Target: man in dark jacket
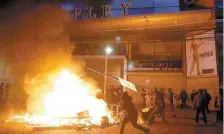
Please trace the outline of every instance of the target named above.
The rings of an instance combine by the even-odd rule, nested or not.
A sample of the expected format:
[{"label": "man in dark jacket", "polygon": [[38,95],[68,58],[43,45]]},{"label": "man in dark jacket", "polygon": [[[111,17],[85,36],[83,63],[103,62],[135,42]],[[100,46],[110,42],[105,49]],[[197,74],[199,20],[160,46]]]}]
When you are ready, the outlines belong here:
[{"label": "man in dark jacket", "polygon": [[193,106],[193,103],[195,95],[195,90],[192,90],[191,97],[191,101]]},{"label": "man in dark jacket", "polygon": [[216,123],[218,123],[222,124],[223,122],[223,89],[221,88],[219,88],[217,98],[216,96],[214,107],[215,105],[216,111]]},{"label": "man in dark jacket", "polygon": [[132,126],[138,129],[143,131],[144,132],[146,133],[144,134],[149,134],[149,130],[148,128],[144,128],[144,127],[138,124],[137,123],[138,114],[134,104],[132,101],[132,97],[127,94],[127,92],[124,92],[121,97],[121,107],[125,114],[123,114],[123,116],[121,118],[120,130],[120,134],[123,134],[124,133],[124,129],[127,122],[130,121],[132,124]]},{"label": "man in dark jacket", "polygon": [[206,108],[205,106],[207,113],[210,113],[209,107],[208,106],[211,99],[212,99],[210,94],[208,93],[206,89],[203,90],[203,91],[206,97]]},{"label": "man in dark jacket", "polygon": [[188,97],[186,92],[184,88],[180,94],[180,98],[182,102],[181,107],[182,110],[185,106],[185,109],[187,107],[186,102]]},{"label": "man in dark jacket", "polygon": [[173,115],[173,111],[174,105],[173,104],[174,94],[171,87],[170,89],[169,87],[168,92],[169,92],[168,95],[168,100],[170,104],[170,114]]},{"label": "man in dark jacket", "polygon": [[202,90],[203,89],[199,89],[199,91],[196,95],[194,99],[194,107],[196,107],[196,112],[195,125],[197,125],[199,121],[199,115],[201,111],[203,115],[203,117],[204,123],[207,124],[206,114],[205,111],[206,101],[206,97]]}]

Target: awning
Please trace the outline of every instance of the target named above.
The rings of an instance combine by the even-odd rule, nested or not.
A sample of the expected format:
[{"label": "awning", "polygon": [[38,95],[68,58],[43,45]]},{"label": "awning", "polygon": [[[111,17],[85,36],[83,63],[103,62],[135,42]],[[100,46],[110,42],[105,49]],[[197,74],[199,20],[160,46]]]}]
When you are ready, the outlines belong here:
[{"label": "awning", "polygon": [[79,20],[74,21],[69,25],[68,29],[71,35],[71,38],[75,41],[85,41],[97,39],[98,40],[108,40],[114,38],[114,36],[119,36],[126,40],[133,40],[133,37],[135,40],[139,37],[138,39],[145,38],[145,37],[157,40],[165,38],[171,39],[180,36],[189,36],[189,34],[197,32],[203,32],[209,29],[215,28],[215,21],[214,10],[210,9],[206,10],[184,11],[175,13],[153,14],[148,14],[137,16],[125,16],[113,18],[102,18],[92,19],[85,21],[77,21]]}]

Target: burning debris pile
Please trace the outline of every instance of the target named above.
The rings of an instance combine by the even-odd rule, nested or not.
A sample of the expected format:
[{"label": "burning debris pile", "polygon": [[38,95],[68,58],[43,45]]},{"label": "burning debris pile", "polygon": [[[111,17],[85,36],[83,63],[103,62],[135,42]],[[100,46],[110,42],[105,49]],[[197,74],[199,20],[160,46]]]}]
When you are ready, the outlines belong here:
[{"label": "burning debris pile", "polygon": [[[48,3],[47,4],[43,3],[39,4],[35,2],[37,0],[22,0],[17,3],[12,4],[11,8],[5,8],[5,10],[0,12],[0,16],[4,19],[0,23],[0,44],[1,48],[0,53],[0,61],[7,63],[11,70],[15,82],[10,87],[11,93],[8,101],[12,106],[13,111],[18,111],[26,109],[23,115],[14,113],[19,116],[13,116],[5,122],[10,123],[23,123],[44,126],[52,126],[75,125],[75,124],[87,126],[96,125],[100,125],[104,121],[113,122],[110,113],[107,108],[107,104],[101,99],[97,99],[94,95],[97,89],[91,80],[83,77],[81,66],[76,63],[72,63],[72,65],[77,67],[71,71],[67,69],[58,70],[58,69],[71,65],[71,61],[74,61],[71,54],[74,49],[74,43],[70,41],[69,33],[66,29],[71,22],[69,15],[63,11],[56,5]],[[56,69],[57,69],[57,72],[49,73]]]},{"label": "burning debris pile", "polygon": [[[102,121],[105,121],[108,117],[108,123],[113,122],[109,112],[107,108],[107,104],[103,100],[97,99],[94,95],[94,89],[87,83],[71,72],[65,69],[63,69],[58,73],[51,75],[47,75],[48,79],[46,84],[46,78],[45,83],[41,83],[49,86],[45,87],[51,87],[51,90],[46,94],[44,98],[38,98],[44,101],[34,102],[37,106],[42,104],[37,104],[43,102],[43,109],[34,109],[32,114],[27,113],[23,116],[14,116],[5,122],[12,123],[24,123],[36,125],[47,126],[52,126],[75,125],[81,125],[87,127],[93,125],[101,125]],[[31,85],[35,86],[35,82],[33,79]],[[43,84],[35,88],[43,88]],[[42,111],[42,113],[35,113],[35,111]],[[39,106],[35,108],[40,108]]]}]

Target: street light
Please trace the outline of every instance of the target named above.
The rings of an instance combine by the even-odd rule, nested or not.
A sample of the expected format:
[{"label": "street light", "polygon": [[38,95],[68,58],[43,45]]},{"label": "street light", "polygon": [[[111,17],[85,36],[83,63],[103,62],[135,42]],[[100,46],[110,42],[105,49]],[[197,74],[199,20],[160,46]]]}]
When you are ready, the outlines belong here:
[{"label": "street light", "polygon": [[116,36],[115,39],[116,41],[120,41],[120,37],[118,36]]},{"label": "street light", "polygon": [[[103,73],[107,74],[107,55],[111,54],[113,51],[114,50],[110,47],[106,47],[105,50],[106,55],[105,56],[105,72]],[[107,78],[108,77],[104,76],[104,99],[106,102],[106,97],[107,83]]]},{"label": "street light", "polygon": [[114,51],[113,50],[111,47],[106,47],[105,49],[106,55],[109,54],[110,54]]}]

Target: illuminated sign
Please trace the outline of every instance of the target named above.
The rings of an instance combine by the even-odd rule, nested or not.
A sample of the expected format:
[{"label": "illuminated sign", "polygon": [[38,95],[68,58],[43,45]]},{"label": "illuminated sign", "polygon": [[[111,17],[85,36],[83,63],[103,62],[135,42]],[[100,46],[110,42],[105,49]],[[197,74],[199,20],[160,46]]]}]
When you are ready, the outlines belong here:
[{"label": "illuminated sign", "polygon": [[[112,16],[112,5],[102,5],[102,16],[100,17],[108,17]],[[120,4],[120,6],[122,10],[122,12],[121,16],[125,16],[128,15],[128,7],[132,5],[132,3],[130,2],[126,3],[124,3]],[[81,15],[82,11],[85,10],[86,12],[86,9],[76,8],[73,11],[73,19],[77,19],[77,17]],[[97,14],[92,14],[93,7],[88,7],[87,10],[87,18],[89,19],[98,17],[95,15]]]},{"label": "illuminated sign", "polygon": [[129,61],[128,67],[129,71],[133,71],[154,70],[164,70],[162,71],[168,70],[166,71],[175,70],[181,70],[182,68],[182,62],[181,60],[175,61],[149,61],[145,60],[147,61],[143,61],[139,60],[141,61],[135,60],[137,61],[131,60],[133,61]]}]

